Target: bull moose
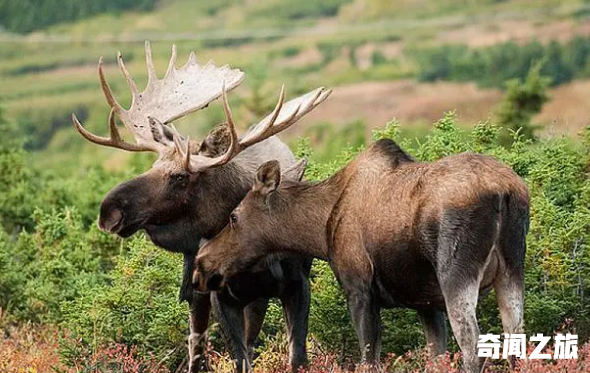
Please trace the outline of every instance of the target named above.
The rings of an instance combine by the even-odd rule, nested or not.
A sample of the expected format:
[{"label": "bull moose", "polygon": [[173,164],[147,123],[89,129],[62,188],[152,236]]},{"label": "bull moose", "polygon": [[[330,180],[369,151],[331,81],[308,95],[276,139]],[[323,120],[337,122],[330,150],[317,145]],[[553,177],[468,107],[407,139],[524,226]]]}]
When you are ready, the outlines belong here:
[{"label": "bull moose", "polygon": [[[99,228],[125,238],[142,229],[157,246],[184,255],[183,282],[179,298],[188,302],[190,307],[189,372],[198,372],[202,361],[202,340],[207,328],[211,309],[220,324],[238,371],[250,370],[252,346],[260,331],[270,297],[279,297],[283,304],[290,346],[290,361],[295,370],[307,362],[305,344],[310,293],[307,279],[311,265],[310,258],[291,258],[273,261],[256,272],[240,274],[228,281],[228,285],[223,291],[206,294],[194,292],[189,283],[200,241],[215,236],[225,225],[230,213],[251,188],[257,166],[270,159],[277,159],[281,167],[292,167],[295,173],[300,167],[287,146],[274,135],[286,129],[326,99],[331,92],[321,87],[286,103],[282,89],[275,110],[238,140],[226,93],[240,84],[244,75],[242,71],[225,66],[217,67],[211,62],[203,66],[199,65],[193,52],[186,64],[178,70],[175,66],[176,50],[175,46],[164,79],[157,78],[152,58],[150,44],[145,42],[148,83],[143,93],[138,90],[119,53],[118,63],[132,94],[131,109],[124,109],[114,97],[105,77],[101,57],[98,68],[102,90],[111,109],[109,119],[110,137],[102,137],[92,134],[82,126],[73,113],[73,125],[82,136],[93,143],[134,152],[151,151],[159,156],[149,171],[114,188],[104,199],[100,207]],[[206,106],[221,95],[227,123],[212,130],[201,144],[192,143],[177,132],[171,122]],[[115,114],[136,139],[135,144],[124,141],[117,130]]]},{"label": "bull moose", "polygon": [[283,179],[278,161],[269,161],[260,166],[252,189],[230,216],[228,225],[214,238],[203,245],[198,255],[193,281],[198,288],[221,289],[228,279],[247,270],[268,255],[308,255],[328,261],[344,291],[361,347],[362,362],[374,367],[378,366],[380,351],[380,308],[403,306],[416,309],[423,325],[430,351],[434,356],[446,350],[445,310],[462,353],[464,369],[470,373],[481,372],[485,361],[477,356],[478,328],[476,309],[479,297],[494,287],[505,333],[519,333],[523,324],[523,280],[526,237],[529,225],[529,197],[526,185],[514,171],[489,156],[467,153],[447,157],[432,163],[417,162],[390,139],[378,141],[333,176],[317,183]]}]

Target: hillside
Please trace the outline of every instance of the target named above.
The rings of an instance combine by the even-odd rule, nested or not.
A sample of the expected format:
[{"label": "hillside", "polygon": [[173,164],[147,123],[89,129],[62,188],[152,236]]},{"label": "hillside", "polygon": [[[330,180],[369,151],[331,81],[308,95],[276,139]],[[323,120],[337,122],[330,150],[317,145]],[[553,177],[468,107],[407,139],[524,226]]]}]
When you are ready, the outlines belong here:
[{"label": "hillside", "polygon": [[[446,45],[457,45],[485,53],[490,48],[510,41],[522,46],[533,40],[545,46],[541,56],[551,53],[550,42],[568,43],[577,36],[588,40],[590,25],[587,21],[590,9],[583,1],[525,0],[497,1],[438,1],[430,0],[397,2],[394,6],[383,0],[329,0],[318,5],[314,1],[279,0],[200,2],[181,0],[163,0],[151,11],[120,11],[94,16],[71,23],[60,23],[23,35],[0,32],[0,97],[9,117],[17,119],[21,130],[29,136],[29,148],[63,156],[82,145],[69,125],[69,113],[75,110],[95,131],[105,131],[108,111],[99,88],[95,65],[100,55],[106,58],[108,78],[121,101],[128,100],[127,88],[114,62],[117,49],[121,51],[140,88],[145,82],[143,40],[151,39],[157,70],[164,71],[173,42],[179,46],[179,64],[194,49],[201,63],[211,59],[220,64],[230,63],[247,71],[246,82],[233,94],[238,117],[245,125],[271,106],[281,83],[285,83],[289,94],[296,94],[320,85],[335,87],[335,97],[306,122],[327,121],[340,126],[361,118],[368,127],[378,126],[395,115],[408,125],[429,123],[447,110],[457,109],[459,120],[467,125],[493,115],[504,77],[495,78],[496,87],[477,86],[470,81],[435,83],[415,81],[429,68],[422,61],[431,64],[428,56]],[[590,70],[576,69],[581,72],[551,91],[552,100],[536,119],[539,124],[555,123],[556,132],[576,133],[586,122],[587,114],[579,109],[590,106],[590,98],[581,87],[587,86]],[[221,118],[220,107],[214,107],[181,122],[180,128],[197,136]],[[90,163],[99,154],[113,154],[100,149],[86,151]],[[528,69],[535,55],[520,63]],[[476,77],[485,72],[475,71]]]}]

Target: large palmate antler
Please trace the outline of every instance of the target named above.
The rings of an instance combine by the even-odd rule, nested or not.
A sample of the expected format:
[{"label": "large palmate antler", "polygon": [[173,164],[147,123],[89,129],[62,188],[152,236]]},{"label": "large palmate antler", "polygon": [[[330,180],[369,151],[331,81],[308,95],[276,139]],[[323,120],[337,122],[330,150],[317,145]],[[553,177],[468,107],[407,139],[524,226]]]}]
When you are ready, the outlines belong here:
[{"label": "large palmate antler", "polygon": [[[175,69],[176,47],[172,47],[172,54],[167,71],[163,79],[157,79],[152,59],[150,44],[146,42],[145,46],[148,71],[148,83],[146,89],[140,93],[125,65],[119,52],[118,63],[132,93],[132,101],[130,109],[124,109],[114,97],[104,75],[101,57],[98,68],[102,89],[111,109],[109,117],[110,137],[97,136],[86,130],[72,113],[72,122],[79,133],[90,142],[131,151],[153,151],[159,153],[175,150],[175,154],[181,157],[187,170],[195,172],[227,163],[245,149],[274,135],[288,128],[326,99],[332,92],[321,87],[284,104],[284,87],[282,88],[276,108],[239,141],[226,93],[241,83],[244,75],[242,71],[225,66],[217,67],[211,62],[204,66],[198,65],[194,52],[191,53],[188,61],[181,69]],[[189,138],[183,146],[182,137],[173,126],[166,126],[173,121],[206,106],[220,96],[223,96],[223,106],[230,135],[230,144],[228,149],[223,155],[212,158],[197,154],[191,154]],[[120,136],[115,120],[115,114],[119,117],[125,126],[135,136],[136,144],[125,142]]]},{"label": "large palmate antler", "polygon": [[[124,109],[114,97],[104,75],[102,56],[99,62],[98,69],[103,92],[107,101],[112,109],[109,117],[110,131],[110,138],[97,136],[84,129],[74,114],[72,114],[72,122],[80,134],[89,141],[102,145],[118,148],[130,151],[154,151],[160,153],[172,145],[165,134],[167,127],[162,126],[204,107],[221,95],[224,90],[231,90],[242,82],[244,75],[242,71],[225,66],[219,67],[210,62],[203,66],[198,64],[192,51],[186,64],[178,70],[175,66],[176,60],[176,47],[172,46],[172,54],[164,79],[157,78],[152,58],[150,43],[146,42],[145,47],[148,76],[148,83],[146,88],[143,92],[139,91],[133,79],[125,66],[120,51],[118,55],[118,63],[132,93],[132,101],[130,109]],[[131,144],[123,141],[118,131],[115,121],[114,114],[118,116],[125,126],[134,136],[137,144]]]},{"label": "large palmate antler", "polygon": [[318,88],[306,94],[291,100],[284,105],[284,85],[280,93],[278,102],[273,112],[256,125],[252,131],[239,140],[237,135],[236,128],[228,102],[225,88],[222,89],[222,95],[223,107],[230,135],[230,144],[228,150],[223,154],[217,157],[211,158],[196,154],[191,154],[190,143],[188,138],[184,147],[181,143],[180,136],[174,127],[174,140],[177,151],[184,157],[186,169],[191,172],[198,172],[208,168],[220,166],[227,163],[245,149],[270,137],[288,128],[326,99],[331,94],[331,90],[328,90],[323,87]]}]

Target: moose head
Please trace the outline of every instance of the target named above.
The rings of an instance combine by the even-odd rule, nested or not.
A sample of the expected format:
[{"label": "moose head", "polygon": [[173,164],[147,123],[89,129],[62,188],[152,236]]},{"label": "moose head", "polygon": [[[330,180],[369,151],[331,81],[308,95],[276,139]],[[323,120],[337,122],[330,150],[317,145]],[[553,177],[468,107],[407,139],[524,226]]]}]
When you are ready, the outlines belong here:
[{"label": "moose head", "polygon": [[[149,171],[117,186],[105,196],[100,209],[99,228],[125,238],[143,228],[155,244],[171,251],[183,252],[196,249],[201,238],[214,236],[226,223],[227,217],[250,187],[249,174],[254,172],[260,159],[272,154],[287,164],[294,162],[292,156],[286,145],[279,141],[266,141],[264,146],[255,146],[261,142],[288,128],[326,99],[331,91],[319,88],[285,103],[283,86],[275,110],[239,139],[226,93],[240,84],[244,76],[243,72],[228,66],[218,67],[211,62],[203,66],[198,64],[194,53],[190,54],[188,62],[178,70],[175,66],[176,48],[172,47],[172,55],[164,79],[158,79],[153,64],[150,45],[147,41],[145,46],[148,77],[148,83],[143,93],[139,91],[124,63],[122,56],[118,53],[118,65],[132,93],[131,107],[125,110],[116,100],[106,80],[101,57],[98,67],[102,90],[111,109],[109,119],[110,137],[101,137],[91,133],[82,126],[73,113],[72,117],[73,125],[82,136],[93,143],[134,152],[148,151],[157,153],[158,157]],[[199,146],[177,132],[171,122],[206,106],[221,96],[226,123],[212,131]],[[120,135],[114,117],[119,118],[135,139],[135,144],[124,141]]]},{"label": "moose head", "polygon": [[301,181],[306,165],[302,162],[281,171],[279,162],[272,160],[266,162],[259,167],[252,188],[230,215],[229,224],[217,235],[205,243],[198,254],[192,280],[194,287],[201,291],[218,290],[223,287],[227,279],[256,267],[268,257],[275,255],[287,255],[298,250],[315,251],[323,251],[325,246],[322,231],[329,209],[325,206],[329,201],[316,196],[306,197],[302,191],[308,189],[311,184]]}]

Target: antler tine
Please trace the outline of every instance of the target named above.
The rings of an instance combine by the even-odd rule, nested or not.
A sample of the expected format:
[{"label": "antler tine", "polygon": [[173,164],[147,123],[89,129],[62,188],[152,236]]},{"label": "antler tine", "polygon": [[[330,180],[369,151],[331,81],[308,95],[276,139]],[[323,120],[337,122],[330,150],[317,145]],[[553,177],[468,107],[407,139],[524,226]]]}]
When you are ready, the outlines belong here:
[{"label": "antler tine", "polygon": [[206,169],[220,166],[226,164],[232,159],[242,150],[238,148],[239,145],[238,136],[232,114],[227,97],[227,92],[225,84],[225,80],[222,83],[222,104],[227,123],[228,128],[230,135],[230,144],[226,152],[222,155],[214,158],[210,158],[202,156],[194,156],[194,162],[190,162],[188,169],[192,172],[197,172]]},{"label": "antler tine", "polygon": [[175,147],[176,151],[183,157],[185,156],[182,143],[181,144],[182,138],[182,137],[176,128],[172,123],[170,126],[172,130],[173,136],[173,140]]},{"label": "antler tine", "polygon": [[251,135],[244,138],[240,143],[240,147],[246,147],[256,143],[260,142],[285,130],[298,121],[302,117],[313,109],[327,98],[330,94],[332,90],[326,90],[323,86],[314,91],[290,101],[285,105],[281,106],[280,111],[287,116],[283,118],[276,118],[274,112],[270,121],[271,125],[266,124],[262,131],[257,131]]},{"label": "antler tine", "polygon": [[[277,125],[276,122],[284,104],[283,102],[284,98],[284,87],[283,85],[277,105],[270,118],[261,130],[257,130],[251,135],[244,138],[239,144],[240,148],[244,148],[265,140],[286,129],[296,122],[299,118],[309,111],[310,111],[309,106],[312,105],[323,91],[323,87],[317,89],[312,99],[304,102],[298,103],[295,109],[290,112],[286,118],[282,118]],[[301,108],[303,103],[307,103],[306,110],[303,114],[301,114]],[[294,100],[289,103],[297,102]]]},{"label": "antler tine", "polygon": [[117,54],[117,59],[119,67],[123,74],[131,91],[132,91],[132,96],[133,98],[139,94],[139,91],[134,81],[126,67],[124,63],[122,55],[120,51],[118,51]]},{"label": "antler tine", "polygon": [[257,132],[260,136],[255,136],[250,139],[243,139],[240,143],[240,147],[247,147],[257,142],[263,140],[258,140],[259,137],[263,137],[274,125],[279,115],[284,103],[285,91],[285,87],[286,86],[282,85],[278,100],[276,105],[271,115],[270,120],[259,130]]},{"label": "antler tine", "polygon": [[230,144],[228,149],[224,155],[222,156],[219,164],[224,164],[228,162],[235,156],[236,150],[239,143],[238,140],[238,136],[234,120],[233,119],[233,115],[231,111],[227,97],[227,92],[224,79],[222,86],[222,100],[224,113],[226,118],[229,131],[230,135]]},{"label": "antler tine", "polygon": [[176,61],[177,55],[177,51],[176,46],[174,43],[172,46],[172,51],[171,56],[168,67],[166,72],[165,77],[167,77],[172,73],[175,68]]},{"label": "antler tine", "polygon": [[[210,168],[220,166],[227,163],[245,149],[270,137],[292,125],[327,98],[332,91],[326,90],[322,87],[288,102],[284,104],[284,87],[282,87],[276,107],[271,114],[258,124],[258,127],[248,134],[240,141],[238,141],[235,125],[227,99],[225,85],[223,85],[222,94],[222,99],[223,107],[227,120],[228,128],[231,136],[229,149],[221,156],[214,158],[210,158],[200,155],[193,155],[191,158],[191,172],[197,172]],[[285,115],[281,119],[281,114]]]},{"label": "antler tine", "polygon": [[194,51],[191,51],[189,57],[188,62],[187,60],[187,65],[193,65],[197,63],[196,54],[195,55]]},{"label": "antler tine", "polygon": [[111,109],[110,113],[109,114],[109,127],[110,137],[113,141],[118,142],[123,142],[117,127],[114,115],[115,114],[114,109]]},{"label": "antler tine", "polygon": [[184,160],[184,166],[186,170],[190,171],[191,166],[190,168],[191,161],[190,163],[191,157],[191,149],[190,136],[187,136],[186,143],[186,152]]},{"label": "antler tine", "polygon": [[110,138],[98,136],[85,129],[81,124],[74,113],[72,113],[72,122],[77,131],[87,140],[93,143],[134,152],[149,151],[154,151],[154,149],[144,146],[136,145],[125,142],[121,137],[116,126],[114,115],[115,113],[115,108],[112,108],[109,116]]},{"label": "antler tine", "polygon": [[[324,92],[323,87],[317,90],[312,99],[298,105],[297,107],[289,117],[285,118],[282,122],[277,125],[270,128],[269,131],[269,137],[286,129],[296,122],[297,120],[318,105],[316,102],[320,96]],[[331,92],[329,90],[328,96]],[[307,104],[304,107],[303,104]],[[326,96],[324,99],[328,97]]]},{"label": "antler tine", "polygon": [[114,97],[111,89],[106,80],[103,69],[103,57],[101,56],[99,60],[98,67],[99,76],[102,90],[109,105],[113,108],[119,113],[123,109],[116,99]]},{"label": "antler tine", "polygon": [[152,55],[151,46],[149,41],[145,41],[145,49],[146,61],[148,76],[148,87],[152,81],[157,80],[154,63],[153,62]]}]

